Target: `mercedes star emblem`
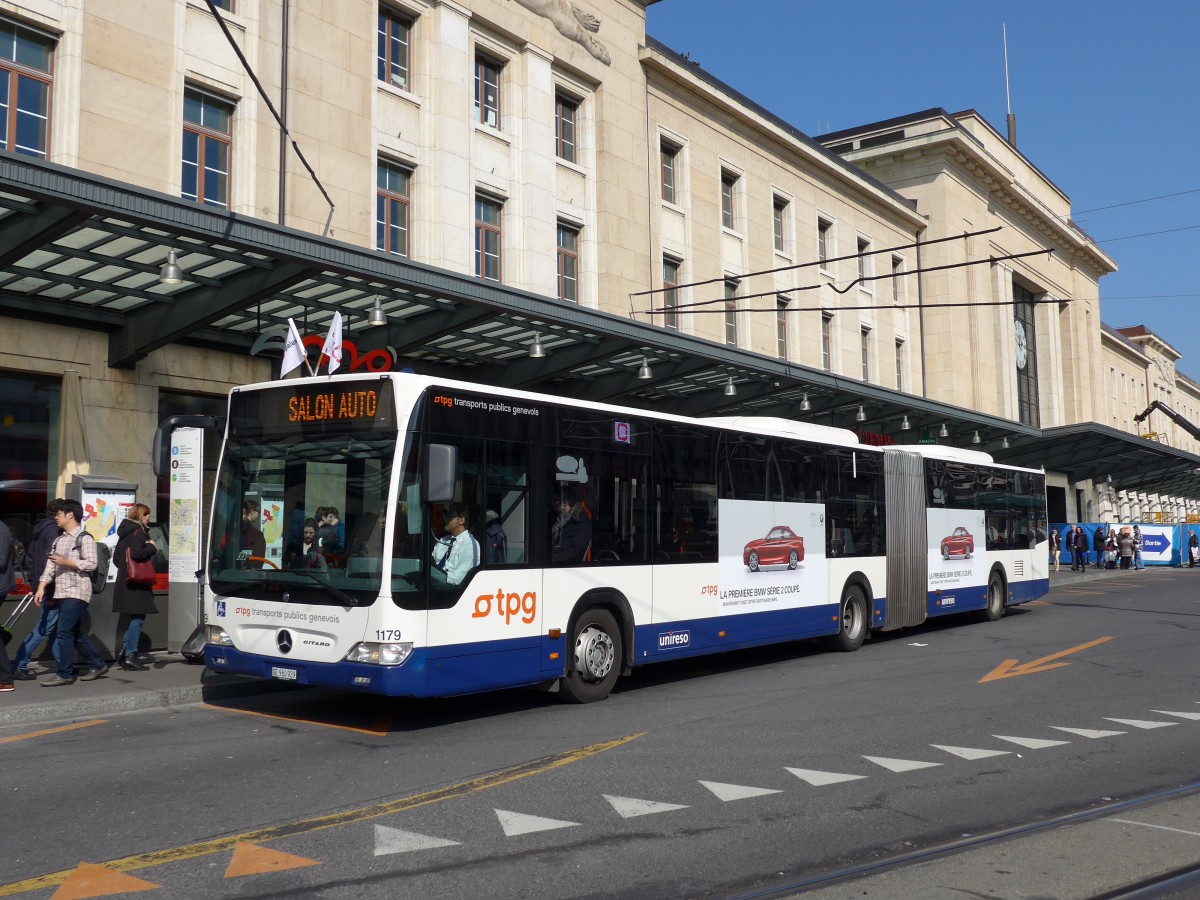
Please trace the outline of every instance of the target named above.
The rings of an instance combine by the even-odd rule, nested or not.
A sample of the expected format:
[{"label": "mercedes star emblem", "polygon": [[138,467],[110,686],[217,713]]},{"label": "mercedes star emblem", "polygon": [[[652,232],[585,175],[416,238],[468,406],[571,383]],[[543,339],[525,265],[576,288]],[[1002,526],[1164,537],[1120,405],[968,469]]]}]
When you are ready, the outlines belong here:
[{"label": "mercedes star emblem", "polygon": [[293,644],[292,636],[289,631],[285,629],[280,631],[277,635],[276,642],[281,653],[286,654],[291,651]]}]

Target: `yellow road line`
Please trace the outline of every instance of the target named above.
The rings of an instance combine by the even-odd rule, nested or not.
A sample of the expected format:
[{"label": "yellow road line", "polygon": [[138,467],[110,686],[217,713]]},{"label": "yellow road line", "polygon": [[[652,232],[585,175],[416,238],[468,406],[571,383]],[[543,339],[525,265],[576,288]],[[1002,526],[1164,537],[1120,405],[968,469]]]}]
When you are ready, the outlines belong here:
[{"label": "yellow road line", "polygon": [[68,725],[8,737],[0,738],[0,744],[12,743],[53,734],[61,733],[106,723],[107,720],[89,720]]},{"label": "yellow road line", "polygon": [[[534,776],[590,757],[621,746],[642,736],[644,732],[575,749],[501,770],[495,773],[427,792],[355,810],[349,810],[299,821],[108,861],[102,864],[113,871],[129,872],[170,863],[195,859],[232,849],[240,842],[258,843],[317,831],[349,823],[363,821],[446,801]],[[59,886],[71,875],[73,868],[0,886],[0,897]]]},{"label": "yellow road line", "polygon": [[214,711],[231,712],[297,723],[310,724],[375,736],[384,736],[389,732],[392,721],[391,714],[382,713],[375,718],[371,727],[365,728],[335,724],[308,718],[290,716],[280,713],[266,712],[221,706],[205,705],[206,710]]}]

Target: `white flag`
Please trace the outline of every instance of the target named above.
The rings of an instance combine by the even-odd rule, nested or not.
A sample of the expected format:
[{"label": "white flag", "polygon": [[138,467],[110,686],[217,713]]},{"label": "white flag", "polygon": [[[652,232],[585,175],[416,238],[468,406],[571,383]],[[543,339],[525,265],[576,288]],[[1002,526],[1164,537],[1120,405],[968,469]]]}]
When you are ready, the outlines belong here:
[{"label": "white flag", "polygon": [[329,359],[327,370],[329,374],[333,374],[341,365],[343,349],[342,332],[342,316],[340,312],[335,312],[330,328],[321,351]]},{"label": "white flag", "polygon": [[293,320],[288,318],[289,330],[282,362],[280,376],[284,376],[304,362],[306,354],[301,337]]}]

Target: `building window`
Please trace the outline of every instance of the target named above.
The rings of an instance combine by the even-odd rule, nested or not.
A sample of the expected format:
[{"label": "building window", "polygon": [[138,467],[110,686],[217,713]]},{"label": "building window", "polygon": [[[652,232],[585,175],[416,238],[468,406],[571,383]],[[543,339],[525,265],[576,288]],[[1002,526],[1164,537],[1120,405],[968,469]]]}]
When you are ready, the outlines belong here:
[{"label": "building window", "polygon": [[209,94],[193,89],[186,89],[184,99],[182,182],[181,194],[184,198],[228,210],[230,202],[230,162],[232,143],[231,127],[233,111],[232,105]]},{"label": "building window", "polygon": [[832,371],[832,331],[833,315],[830,313],[823,313],[821,319],[821,340],[822,368],[826,371]]},{"label": "building window", "polygon": [[232,12],[234,8],[233,0],[215,0],[214,5],[220,10]]},{"label": "building window", "polygon": [[382,252],[407,257],[409,253],[409,190],[411,171],[390,162],[380,161],[377,166],[377,209],[376,248]]},{"label": "building window", "polygon": [[502,204],[493,199],[477,195],[475,205],[475,276],[488,280],[501,281],[501,259],[502,241],[501,218]]},{"label": "building window", "polygon": [[861,370],[862,381],[867,382],[870,378],[870,339],[871,329],[863,325],[860,330]]},{"label": "building window", "polygon": [[891,259],[891,278],[892,298],[894,305],[900,305],[903,300],[903,286],[902,282],[903,268],[903,259],[894,255]]},{"label": "building window", "polygon": [[873,267],[871,264],[871,259],[868,255],[870,247],[870,241],[860,236],[857,240],[857,265],[859,285],[860,289],[865,290],[870,290],[870,284],[867,280],[873,273]]},{"label": "building window", "polygon": [[679,148],[664,141],[660,145],[661,177],[661,189],[663,201],[674,204],[678,203],[678,184],[677,177],[678,173],[677,166],[679,155]]},{"label": "building window", "polygon": [[776,251],[784,252],[786,247],[785,227],[788,202],[781,198],[775,197],[773,203],[773,225],[774,247]]},{"label": "building window", "polygon": [[0,21],[0,126],[4,149],[45,159],[47,155],[51,88],[51,68],[54,43],[48,36],[10,22]]},{"label": "building window", "polygon": [[495,128],[500,128],[500,76],[502,68],[501,64],[485,56],[480,55],[476,57],[475,70],[475,105],[477,121]]},{"label": "building window", "polygon": [[560,223],[557,229],[557,237],[558,299],[578,303],[578,269],[579,265],[578,248],[579,229]]},{"label": "building window", "polygon": [[823,219],[818,219],[817,228],[817,240],[818,260],[822,270],[828,269],[826,264],[830,258],[830,251],[831,247],[830,243],[832,223]]},{"label": "building window", "polygon": [[411,21],[391,11],[382,8],[378,14],[377,57],[377,78],[404,90],[409,90],[409,61]]},{"label": "building window", "polygon": [[732,173],[723,170],[721,174],[721,203],[722,225],[731,230],[735,229],[736,222],[734,209],[735,199],[735,193],[738,177]]},{"label": "building window", "polygon": [[905,390],[905,381],[904,377],[905,363],[905,341],[900,338],[895,338],[895,375],[896,379],[895,384],[897,390]]},{"label": "building window", "polygon": [[788,356],[788,311],[789,299],[782,295],[776,295],[776,326],[777,354],[780,359],[787,360]]},{"label": "building window", "polygon": [[558,157],[572,163],[577,162],[576,126],[579,103],[574,99],[558,94],[555,99],[556,151]]},{"label": "building window", "polygon": [[670,330],[678,331],[678,297],[677,288],[681,265],[680,261],[664,257],[663,262],[663,305],[664,309],[663,326]]},{"label": "building window", "polygon": [[737,300],[736,300],[738,285],[737,281],[727,280],[724,284],[724,295],[725,299],[724,306],[725,342],[727,346],[736,347],[738,343],[737,314]]}]

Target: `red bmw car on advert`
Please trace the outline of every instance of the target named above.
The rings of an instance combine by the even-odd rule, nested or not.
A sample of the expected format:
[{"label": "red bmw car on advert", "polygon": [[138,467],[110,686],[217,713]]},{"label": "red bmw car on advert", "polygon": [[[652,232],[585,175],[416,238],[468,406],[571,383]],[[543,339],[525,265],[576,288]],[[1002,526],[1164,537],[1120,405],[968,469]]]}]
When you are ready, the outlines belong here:
[{"label": "red bmw car on advert", "polygon": [[785,565],[790,569],[795,569],[804,558],[804,542],[802,537],[796,534],[788,526],[774,526],[764,538],[754,540],[745,545],[743,553],[743,562],[752,572],[759,571],[761,566]]},{"label": "red bmw car on advert", "polygon": [[972,535],[963,527],[959,526],[948,536],[943,538],[941,542],[941,554],[944,560],[957,556],[969,558],[973,555],[974,543]]}]

